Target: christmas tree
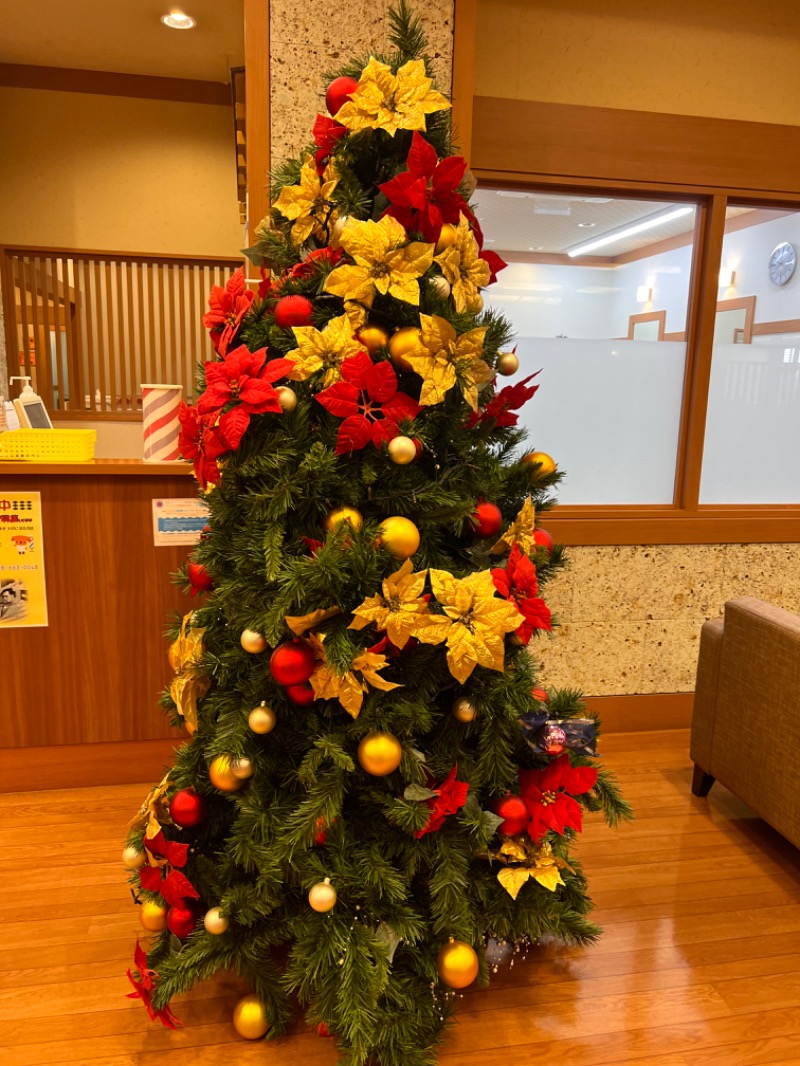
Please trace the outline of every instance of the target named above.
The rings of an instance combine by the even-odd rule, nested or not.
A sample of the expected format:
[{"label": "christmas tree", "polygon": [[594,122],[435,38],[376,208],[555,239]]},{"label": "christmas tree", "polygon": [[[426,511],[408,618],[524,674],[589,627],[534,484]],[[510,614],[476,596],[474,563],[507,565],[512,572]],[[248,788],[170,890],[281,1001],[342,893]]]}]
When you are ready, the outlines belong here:
[{"label": "christmas tree", "polygon": [[391,14],[391,53],[350,64],[329,77],[326,116],[316,116],[313,145],[273,173],[272,209],[248,255],[263,271],[257,294],[247,288],[241,271],[212,293],[206,321],[219,358],[199,368],[199,401],[182,409],[182,455],[192,460],[210,514],[208,527],[180,579],[197,600],[175,632],[169,656],[176,675],[163,704],[192,737],[132,823],[124,854],[145,929],[156,934],[147,952],[138,944],[130,979],[151,1016],[174,1026],[171,998],[223,968],[238,973],[253,990],[237,1006],[233,1022],[244,1038],[284,1034],[298,1003],[309,1025],[337,1039],[343,1063],[412,1066],[432,1063],[459,988],[488,981],[495,942],[523,945],[548,935],[576,945],[596,938],[584,876],[572,850],[584,810],[603,812],[611,825],[629,813],[606,772],[596,765],[596,721],[586,716],[579,694],[538,688],[527,644],[553,625],[541,591],[565,558],[539,523],[561,474],[546,453],[525,451],[515,412],[536,393],[535,374],[502,388],[496,378],[519,369],[507,321],[484,308],[480,291],[505,264],[487,249],[469,201],[475,182],[452,147],[448,100],[433,87],[419,23],[403,3]]}]

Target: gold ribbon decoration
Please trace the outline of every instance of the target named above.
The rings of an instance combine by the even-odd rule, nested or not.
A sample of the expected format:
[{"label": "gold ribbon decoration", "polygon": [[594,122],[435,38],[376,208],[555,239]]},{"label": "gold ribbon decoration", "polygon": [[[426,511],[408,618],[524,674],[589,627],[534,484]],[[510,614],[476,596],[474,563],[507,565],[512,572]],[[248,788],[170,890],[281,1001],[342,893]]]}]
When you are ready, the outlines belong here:
[{"label": "gold ribbon decoration", "polygon": [[211,679],[199,671],[198,665],[205,652],[203,640],[206,629],[191,627],[192,612],[183,617],[179,635],[170,647],[169,654],[169,661],[176,675],[170,685],[170,694],[185,725],[188,732],[192,734],[196,731],[198,723],[197,702],[210,689]]}]

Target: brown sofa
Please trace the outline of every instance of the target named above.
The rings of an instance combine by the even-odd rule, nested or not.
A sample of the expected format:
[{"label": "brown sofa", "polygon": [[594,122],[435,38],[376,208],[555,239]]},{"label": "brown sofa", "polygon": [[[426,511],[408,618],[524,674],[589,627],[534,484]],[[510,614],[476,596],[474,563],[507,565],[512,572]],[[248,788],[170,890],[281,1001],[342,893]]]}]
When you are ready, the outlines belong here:
[{"label": "brown sofa", "polygon": [[749,597],[726,602],[724,618],[707,622],[702,626],[691,736],[690,755],[695,765],[692,790],[696,796],[705,796],[717,779],[792,843],[800,847],[800,637],[800,616]]}]

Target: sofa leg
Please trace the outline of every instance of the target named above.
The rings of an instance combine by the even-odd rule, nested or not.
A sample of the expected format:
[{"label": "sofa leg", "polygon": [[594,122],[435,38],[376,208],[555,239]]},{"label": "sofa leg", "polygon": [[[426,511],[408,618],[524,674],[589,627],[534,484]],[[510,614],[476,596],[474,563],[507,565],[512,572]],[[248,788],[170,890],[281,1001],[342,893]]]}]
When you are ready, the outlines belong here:
[{"label": "sofa leg", "polygon": [[715,781],[714,777],[703,770],[700,766],[695,764],[693,769],[692,792],[695,796],[702,797],[706,797]]}]

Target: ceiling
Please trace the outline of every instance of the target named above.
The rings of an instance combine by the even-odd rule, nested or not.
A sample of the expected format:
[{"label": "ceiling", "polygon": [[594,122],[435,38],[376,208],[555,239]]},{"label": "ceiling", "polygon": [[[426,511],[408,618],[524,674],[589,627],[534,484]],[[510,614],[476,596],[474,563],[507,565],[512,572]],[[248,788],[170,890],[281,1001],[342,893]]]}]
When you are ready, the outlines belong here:
[{"label": "ceiling", "polygon": [[[2,35],[0,39],[0,62],[163,76],[188,79],[228,82],[230,67],[243,65],[243,0],[130,0],[126,2],[103,0],[36,0],[31,4],[11,3],[4,5]],[[174,30],[162,24],[159,18],[177,7],[197,20],[197,25],[191,30]]]},{"label": "ceiling", "polygon": [[[563,253],[574,246],[677,205],[663,202],[584,196],[556,195],[481,188],[474,194],[478,215],[489,247],[496,251]],[[619,240],[590,254],[601,256],[614,256],[671,237],[692,232],[694,225],[694,214],[688,214],[674,220],[658,225],[649,231]]]}]

